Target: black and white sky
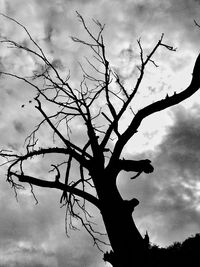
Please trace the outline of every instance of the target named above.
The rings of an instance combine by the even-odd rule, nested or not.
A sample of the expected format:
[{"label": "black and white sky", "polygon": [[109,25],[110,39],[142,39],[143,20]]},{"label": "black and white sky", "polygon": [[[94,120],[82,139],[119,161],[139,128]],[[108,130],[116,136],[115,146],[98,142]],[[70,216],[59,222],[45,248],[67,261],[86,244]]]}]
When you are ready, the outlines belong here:
[{"label": "black and white sky", "polygon": [[[72,74],[79,72],[76,62],[84,56],[85,51],[71,41],[70,36],[84,36],[83,30],[77,20],[75,11],[81,13],[91,28],[95,30],[92,17],[106,24],[104,36],[107,47],[107,54],[112,66],[121,71],[123,75],[130,74],[134,67],[134,60],[137,60],[137,39],[140,38],[146,50],[154,46],[163,32],[165,42],[177,48],[177,52],[170,52],[163,48],[159,50],[156,58],[159,68],[153,68],[148,72],[143,84],[144,90],[150,88],[157,93],[157,98],[164,94],[182,90],[189,84],[195,59],[200,51],[200,30],[194,25],[194,19],[200,22],[200,0],[152,0],[146,1],[140,0],[29,0],[0,0],[0,12],[14,18],[27,27],[33,36],[40,44],[50,59],[58,64],[61,72],[66,67],[70,68]],[[138,197],[140,204],[135,212],[136,223],[143,235],[147,229],[151,241],[161,246],[166,246],[175,241],[182,241],[187,237],[200,231],[200,95],[198,91],[194,96],[175,107],[152,116],[144,121],[134,139],[129,142],[124,152],[125,158],[150,158],[155,168],[154,174],[143,176],[134,182],[129,179],[130,175],[126,173],[121,174],[118,180],[119,189],[124,198]],[[92,241],[84,231],[72,232],[70,239],[66,237],[64,221],[65,215],[64,209],[60,209],[58,192],[54,191],[35,189],[40,204],[36,205],[30,191],[24,191],[19,194],[17,203],[12,190],[5,181],[5,167],[0,170],[1,177],[0,184],[0,266],[77,267],[103,267],[102,256],[96,248],[92,246]],[[0,77],[0,146],[19,149],[28,133],[33,129],[34,125],[38,120],[38,115],[34,110],[34,106],[27,103],[34,93],[21,81]],[[21,74],[30,75],[34,67],[33,59],[24,54],[19,54],[16,50],[10,49],[2,45],[0,52],[0,68]],[[27,40],[26,34],[16,25],[2,17],[0,25],[0,37],[8,37],[25,44]],[[33,164],[37,173],[44,173],[45,167],[39,160],[35,160]],[[152,96],[144,92],[138,105],[146,103]],[[100,215],[95,213],[98,222],[102,221]],[[80,138],[78,131],[76,138]],[[133,54],[127,53],[128,49]],[[74,79],[74,83],[79,82]],[[24,103],[25,107],[21,108]]]}]

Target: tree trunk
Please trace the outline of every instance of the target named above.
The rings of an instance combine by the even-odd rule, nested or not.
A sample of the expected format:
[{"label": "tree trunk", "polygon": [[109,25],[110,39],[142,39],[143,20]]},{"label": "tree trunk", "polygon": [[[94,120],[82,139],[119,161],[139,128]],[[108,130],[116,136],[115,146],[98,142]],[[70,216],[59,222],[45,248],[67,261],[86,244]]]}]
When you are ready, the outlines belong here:
[{"label": "tree trunk", "polygon": [[113,267],[145,267],[145,262],[147,255],[144,241],[137,228],[136,227],[131,214],[126,212],[124,208],[114,205],[110,208],[106,207],[102,213],[103,218],[104,222],[110,242],[114,253],[113,262],[112,261]]},{"label": "tree trunk", "polygon": [[124,201],[119,193],[115,183],[111,184],[108,182],[106,182],[105,187],[101,184],[101,189],[99,192],[99,197],[103,206],[101,211],[106,230],[114,253],[112,253],[112,263],[113,267],[142,267],[146,266],[145,262],[147,258],[147,253],[145,243],[135,224],[132,215],[132,211],[126,207],[127,201]]}]

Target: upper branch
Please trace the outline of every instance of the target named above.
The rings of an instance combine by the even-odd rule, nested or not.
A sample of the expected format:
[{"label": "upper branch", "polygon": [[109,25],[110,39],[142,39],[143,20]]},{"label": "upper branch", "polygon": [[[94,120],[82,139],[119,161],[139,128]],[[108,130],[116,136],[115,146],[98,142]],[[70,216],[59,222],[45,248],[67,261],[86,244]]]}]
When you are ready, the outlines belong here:
[{"label": "upper branch", "polygon": [[8,40],[6,39],[0,42],[5,43],[9,43],[15,47],[18,48],[22,49],[36,55],[38,57],[49,67],[53,70],[56,75],[56,76],[61,83],[64,84],[65,84],[64,80],[61,77],[56,69],[50,62],[45,55],[44,51],[43,50],[39,45],[34,39],[26,27],[14,19],[4,14],[0,13],[0,15],[6,18],[20,26],[26,33],[28,36],[30,40],[39,51],[39,53],[38,53],[35,51],[17,43],[11,40]]},{"label": "upper branch", "polygon": [[[144,59],[143,50],[140,39],[139,41],[138,39],[138,44],[140,49],[140,53],[141,65],[139,68],[140,72],[140,74],[134,87],[131,94],[129,96],[127,93],[124,87],[123,88],[122,90],[126,92],[126,96],[127,100],[126,100],[121,108],[117,114],[113,112],[110,112],[115,115],[113,116],[114,118],[107,131],[101,144],[102,147],[105,147],[111,135],[113,130],[114,130],[120,119],[125,112],[138,91],[139,88],[144,76],[145,69],[148,63],[151,62],[155,65],[154,61],[152,59],[153,56],[159,47],[162,46],[166,48],[171,51],[177,51],[173,47],[163,43],[163,40],[164,34],[162,34],[161,37],[155,46],[146,58],[147,59]],[[119,139],[121,139],[119,135],[118,134]]]},{"label": "upper branch", "polygon": [[[70,153],[74,155],[72,156],[77,159],[79,162],[80,158],[80,154],[75,151],[77,151],[81,153],[83,152],[81,148],[72,143],[64,137],[61,133],[53,124],[50,119],[47,115],[43,110],[41,106],[40,100],[39,100],[37,96],[35,99],[39,105],[35,107],[40,111],[40,112],[48,123],[53,130],[59,137],[64,143],[67,147],[67,148],[71,150]],[[91,157],[88,153],[84,151],[84,155],[85,155],[90,158]]]},{"label": "upper branch", "polygon": [[200,87],[200,54],[199,54],[196,60],[193,71],[193,76],[190,85],[183,91],[179,93],[175,93],[174,95],[166,97],[166,98],[155,102],[145,107],[138,111],[134,118],[132,120],[129,126],[125,132],[121,135],[121,137],[116,144],[113,154],[117,158],[119,157],[123,148],[130,138],[135,134],[143,119],[147,117],[152,114],[170,107],[179,103],[183,101],[193,95]]}]

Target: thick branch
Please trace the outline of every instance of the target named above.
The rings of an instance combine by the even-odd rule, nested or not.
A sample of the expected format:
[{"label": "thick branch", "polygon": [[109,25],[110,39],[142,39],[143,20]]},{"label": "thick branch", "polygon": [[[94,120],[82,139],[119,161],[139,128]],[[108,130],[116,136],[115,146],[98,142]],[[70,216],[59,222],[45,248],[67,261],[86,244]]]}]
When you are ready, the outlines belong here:
[{"label": "thick branch", "polygon": [[130,138],[136,133],[138,128],[143,120],[145,118],[152,114],[170,107],[175,105],[185,100],[194,94],[200,87],[200,54],[199,54],[196,60],[195,65],[193,71],[193,75],[192,80],[189,86],[183,91],[179,93],[174,93],[174,95],[166,97],[166,98],[151,104],[138,111],[138,112],[133,119],[130,124],[126,131],[121,135],[121,137],[116,144],[113,154],[115,158],[119,158],[120,155],[123,148]]},{"label": "thick branch", "polygon": [[41,187],[45,187],[58,189],[69,192],[83,198],[84,199],[88,201],[100,209],[100,202],[97,198],[92,195],[77,188],[67,185],[64,184],[59,181],[55,182],[56,181],[48,181],[40,179],[25,175],[21,175],[16,173],[11,172],[10,174],[16,176],[20,182],[26,182],[33,185]]},{"label": "thick branch", "polygon": [[152,165],[151,166],[151,161],[147,159],[143,160],[138,160],[140,161],[132,160],[119,160],[119,163],[117,165],[120,170],[123,170],[129,172],[136,172],[140,173],[142,172],[149,173],[153,172],[154,169]]}]

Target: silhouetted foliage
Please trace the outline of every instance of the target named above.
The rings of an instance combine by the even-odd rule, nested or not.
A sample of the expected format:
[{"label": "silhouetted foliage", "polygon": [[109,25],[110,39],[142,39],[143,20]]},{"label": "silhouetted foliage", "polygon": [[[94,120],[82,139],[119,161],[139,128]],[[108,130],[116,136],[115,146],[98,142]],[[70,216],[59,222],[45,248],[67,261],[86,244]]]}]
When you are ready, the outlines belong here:
[{"label": "silhouetted foliage", "polygon": [[181,243],[182,242],[175,242],[171,245],[165,248],[160,247],[154,244],[149,247],[148,256],[149,263],[148,266],[153,267],[186,267],[190,267],[199,266],[199,257],[200,239],[200,235],[198,232],[195,236],[191,236]]}]

